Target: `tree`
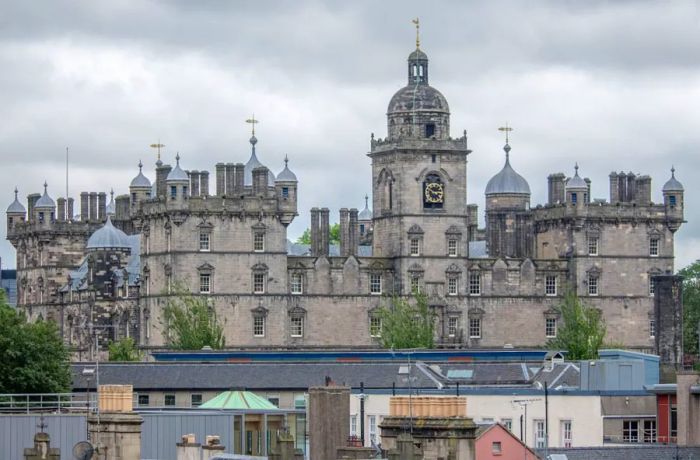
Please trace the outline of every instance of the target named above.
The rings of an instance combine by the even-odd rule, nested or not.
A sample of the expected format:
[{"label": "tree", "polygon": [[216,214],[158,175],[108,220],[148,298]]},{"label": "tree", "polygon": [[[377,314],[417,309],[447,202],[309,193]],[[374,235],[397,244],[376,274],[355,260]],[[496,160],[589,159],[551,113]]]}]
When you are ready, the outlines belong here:
[{"label": "tree", "polygon": [[174,348],[184,350],[199,350],[206,346],[216,349],[224,348],[225,341],[223,327],[219,322],[214,309],[209,306],[208,297],[194,295],[177,282],[173,288],[173,294],[168,300],[164,309],[164,324],[167,335],[170,339],[169,344]]},{"label": "tree", "polygon": [[405,349],[412,348],[434,348],[434,336],[435,315],[428,305],[426,295],[415,292],[412,299],[406,299],[398,297],[393,297],[389,306],[382,306],[376,313],[381,321],[381,334],[380,343],[385,348]]},{"label": "tree", "polygon": [[41,320],[31,323],[26,321],[26,317],[7,304],[4,291],[0,288],[0,393],[62,393],[70,391],[71,379],[68,350],[64,345],[55,322]]},{"label": "tree", "polygon": [[698,329],[700,322],[700,260],[698,260],[678,272],[678,274],[684,277],[683,282],[683,326],[684,330],[683,342],[685,353],[695,355],[699,354],[698,343]]},{"label": "tree", "polygon": [[557,309],[560,313],[563,324],[558,328],[557,337],[548,342],[548,347],[562,349],[567,351],[567,360],[579,360],[594,359],[598,357],[598,350],[602,347],[606,332],[606,326],[600,311],[583,303],[574,292],[567,292],[561,304]]},{"label": "tree", "polygon": [[124,362],[139,361],[142,359],[143,355],[138,349],[133,338],[129,337],[126,337],[116,342],[111,342],[108,347],[109,353],[109,361],[120,361]]},{"label": "tree", "polygon": [[[339,223],[335,223],[329,227],[329,240],[330,244],[340,244],[340,227]],[[308,227],[297,240],[296,243],[299,244],[311,244],[311,237],[310,230]]]}]

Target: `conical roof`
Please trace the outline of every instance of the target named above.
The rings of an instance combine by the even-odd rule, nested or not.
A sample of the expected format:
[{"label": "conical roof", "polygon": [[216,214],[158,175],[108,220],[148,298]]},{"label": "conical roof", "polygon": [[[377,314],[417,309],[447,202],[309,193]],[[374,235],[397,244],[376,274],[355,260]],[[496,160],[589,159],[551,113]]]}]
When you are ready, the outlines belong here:
[{"label": "conical roof", "polygon": [[288,168],[288,161],[289,161],[287,156],[285,156],[285,167],[277,176],[276,181],[290,181],[297,182],[297,178],[295,174]]},{"label": "conical roof", "polygon": [[130,248],[128,237],[123,231],[113,226],[111,220],[111,216],[108,215],[107,220],[103,226],[92,234],[88,240],[86,249],[91,250],[110,248]]},{"label": "conical roof", "polygon": [[254,410],[274,410],[278,408],[268,400],[251,392],[238,390],[234,391],[226,391],[218,395],[212,399],[202,404],[199,408],[212,409]]},{"label": "conical roof", "polygon": [[358,214],[358,220],[372,220],[373,216],[373,215],[372,211],[368,208],[368,197],[366,194],[365,199],[365,206],[363,210]]},{"label": "conical roof", "polygon": [[573,189],[588,189],[588,185],[585,180],[580,177],[578,173],[579,168],[577,163],[575,166],[575,175],[567,181],[566,186],[566,190]]},{"label": "conical roof", "polygon": [[166,179],[166,182],[189,182],[189,177],[185,171],[180,168],[179,162],[180,158],[179,154],[177,154],[176,159],[176,166],[169,173]]},{"label": "conical roof", "polygon": [[670,179],[664,184],[662,191],[665,192],[680,192],[684,191],[684,187],[675,177],[675,168],[671,168],[672,175]]},{"label": "conical roof", "polygon": [[[254,169],[259,167],[264,166],[258,159],[256,155],[255,145],[257,144],[257,138],[253,135],[250,139],[251,146],[252,146],[250,158],[244,167],[244,186],[252,186],[252,173]],[[273,186],[276,179],[274,173],[268,170],[268,185]]]},{"label": "conical roof", "polygon": [[9,205],[6,212],[9,213],[25,214],[26,210],[24,206],[19,202],[18,197],[18,192],[17,188],[15,188],[14,193],[15,194],[15,198],[13,202]]},{"label": "conical roof", "polygon": [[44,186],[44,192],[43,196],[38,199],[34,206],[36,208],[55,208],[55,203],[53,199],[48,195],[47,190],[47,184],[45,181]]},{"label": "conical roof", "polygon": [[509,157],[510,147],[507,143],[504,147],[506,154],[506,160],[503,169],[489,180],[487,184],[485,193],[486,195],[501,194],[531,194],[528,182],[510,166]]},{"label": "conical roof", "polygon": [[146,188],[151,187],[151,183],[149,179],[142,173],[142,169],[143,165],[141,161],[139,161],[139,174],[130,182],[130,187],[141,187]]}]

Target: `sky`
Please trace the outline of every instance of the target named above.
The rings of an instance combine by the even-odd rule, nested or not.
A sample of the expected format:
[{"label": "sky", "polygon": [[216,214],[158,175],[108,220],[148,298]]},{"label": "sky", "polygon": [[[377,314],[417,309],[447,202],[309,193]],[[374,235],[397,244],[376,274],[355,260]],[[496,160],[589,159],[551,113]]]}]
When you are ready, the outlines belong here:
[{"label": "sky", "polygon": [[[482,226],[485,184],[504,165],[503,138],[497,127],[511,125],[511,164],[531,184],[533,206],[546,201],[546,176],[556,171],[571,175],[577,161],[582,175],[592,179],[592,198],[609,198],[608,174],[620,170],[652,175],[653,201],[662,202],[661,189],[673,166],[685,187],[686,223],[676,234],[677,269],[700,257],[700,184],[692,179],[700,168],[700,1],[411,1],[150,1],[146,0],[21,2],[0,0],[0,203],[11,204],[15,185],[24,203],[27,194],[41,191],[44,180],[53,199],[65,195],[65,153],[69,147],[69,195],[78,198],[81,191],[126,193],[142,159],[145,173],[153,180],[156,156],[149,144],[164,143],[163,160],[174,165],[177,151],[184,169],[209,170],[213,175],[216,162],[246,162],[250,155],[250,126],[244,122],[255,113],[258,159],[278,174],[286,154],[299,181],[299,215],[290,226],[288,236],[294,240],[309,224],[310,207],[330,207],[332,220],[337,221],[339,207],[364,207],[364,195],[371,192],[371,174],[368,152],[370,136],[386,137],[386,109],[391,96],[406,83],[406,58],[415,47],[414,17],[421,18],[421,47],[430,57],[430,83],[445,95],[450,105],[452,135],[457,138],[465,128],[469,134],[468,201],[479,205]],[[3,268],[15,267],[15,252],[0,225],[0,252]]]}]

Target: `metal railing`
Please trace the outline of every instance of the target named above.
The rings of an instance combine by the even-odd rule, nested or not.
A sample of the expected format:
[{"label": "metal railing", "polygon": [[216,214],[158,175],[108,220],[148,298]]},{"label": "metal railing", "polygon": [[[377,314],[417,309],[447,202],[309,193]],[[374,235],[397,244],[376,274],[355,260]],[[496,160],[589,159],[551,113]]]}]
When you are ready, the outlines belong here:
[{"label": "metal railing", "polygon": [[96,393],[51,393],[33,394],[29,393],[27,394],[0,394],[0,414],[21,413],[79,413],[94,412],[96,409],[97,397]]}]

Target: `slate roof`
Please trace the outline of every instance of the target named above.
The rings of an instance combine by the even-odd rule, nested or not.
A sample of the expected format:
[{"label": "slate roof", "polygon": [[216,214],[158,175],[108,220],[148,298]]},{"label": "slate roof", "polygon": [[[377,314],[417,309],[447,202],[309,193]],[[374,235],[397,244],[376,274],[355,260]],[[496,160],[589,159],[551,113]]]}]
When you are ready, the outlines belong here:
[{"label": "slate roof", "polygon": [[436,89],[426,84],[411,84],[397,91],[391,99],[387,111],[388,114],[418,111],[425,111],[449,113],[449,106],[445,97]]},{"label": "slate roof", "polygon": [[143,164],[139,160],[139,174],[130,182],[130,187],[141,187],[148,188],[152,186],[150,181],[144,174],[143,176],[142,170]]},{"label": "slate roof", "polygon": [[684,187],[675,177],[675,168],[672,168],[672,175],[670,179],[664,184],[662,191],[665,192],[671,192],[684,191]]},{"label": "slate roof", "polygon": [[18,197],[18,191],[15,187],[15,198],[13,202],[8,207],[6,212],[9,213],[19,213],[23,214],[27,212],[24,206],[19,202]]},{"label": "slate roof", "polygon": [[122,248],[130,248],[129,242],[126,234],[121,230],[113,226],[111,220],[111,216],[108,215],[105,224],[99,229],[94,232],[89,238],[85,249]]},{"label": "slate roof", "polygon": [[504,148],[506,152],[506,161],[501,171],[491,178],[487,184],[485,191],[485,195],[498,194],[531,194],[528,182],[510,166],[509,155],[510,147],[507,143]]},{"label": "slate roof", "polygon": [[[655,445],[623,446],[597,447],[575,448],[549,448],[549,455],[565,455],[565,457],[552,457],[563,460],[628,460],[632,459],[637,460],[677,460],[696,459],[700,458],[700,447],[696,446],[685,447],[669,445],[653,444]],[[544,458],[544,451],[540,449],[537,452]]]}]

